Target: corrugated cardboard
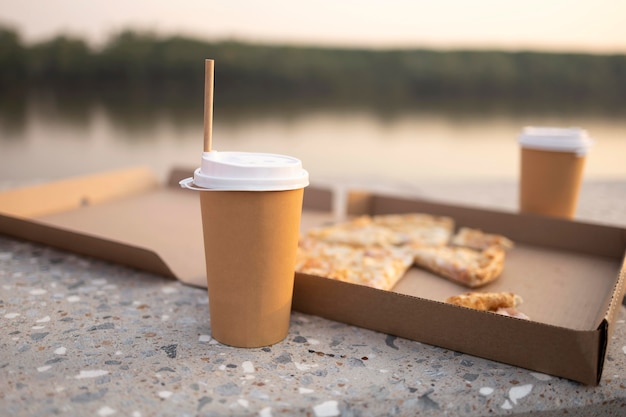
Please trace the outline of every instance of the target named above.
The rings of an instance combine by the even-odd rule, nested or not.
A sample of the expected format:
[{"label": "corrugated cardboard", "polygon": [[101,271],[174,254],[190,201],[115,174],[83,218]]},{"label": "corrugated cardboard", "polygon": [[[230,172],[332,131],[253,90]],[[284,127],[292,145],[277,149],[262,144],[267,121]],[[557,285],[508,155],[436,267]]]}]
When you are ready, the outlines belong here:
[{"label": "corrugated cardboard", "polygon": [[[296,274],[293,308],[299,311],[447,348],[594,385],[599,382],[614,320],[624,294],[626,238],[626,229],[557,219],[457,206],[353,191],[346,198],[348,214],[371,214],[423,212],[454,217],[458,226],[476,227],[491,232],[504,234],[516,242],[516,247],[508,253],[502,277],[482,290],[518,292],[526,301],[519,309],[533,318],[526,321],[444,304],[442,300],[450,295],[466,292],[465,288],[413,267],[392,291],[383,291],[303,274]],[[0,193],[0,232],[169,276],[193,285],[206,286],[202,233],[198,195],[178,188],[177,181],[190,172],[173,172],[169,186],[159,186],[148,170],[134,169],[85,177]],[[333,192],[308,186],[305,191],[302,229],[333,220]]]},{"label": "corrugated cardboard", "polygon": [[440,302],[451,295],[463,293],[468,289],[414,267],[396,286],[393,292],[361,287],[312,276],[297,274],[294,298],[294,309],[359,326],[575,380],[591,385],[598,384],[615,315],[623,297],[626,268],[623,257],[626,250],[626,229],[580,223],[564,220],[469,208],[399,198],[361,194],[352,206],[352,214],[376,214],[414,212],[424,212],[454,217],[458,225],[473,227],[506,235],[516,242],[516,247],[508,253],[504,271],[500,279],[480,289],[487,291],[511,291],[522,295],[525,301],[520,310],[529,315],[532,322],[448,305]]}]

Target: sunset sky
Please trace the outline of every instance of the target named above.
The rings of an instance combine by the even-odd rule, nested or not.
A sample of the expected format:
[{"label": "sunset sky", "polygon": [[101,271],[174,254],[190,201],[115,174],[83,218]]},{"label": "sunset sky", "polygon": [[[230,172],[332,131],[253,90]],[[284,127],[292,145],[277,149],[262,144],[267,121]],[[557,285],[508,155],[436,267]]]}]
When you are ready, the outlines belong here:
[{"label": "sunset sky", "polygon": [[335,0],[267,0],[261,1],[241,0],[50,0],[0,0],[0,23],[16,28],[26,42],[35,42],[62,33],[80,36],[97,45],[117,31],[126,28],[149,30],[164,34],[178,33],[206,39],[234,39],[246,41],[333,46],[351,46],[371,48],[406,47],[525,49],[611,53],[626,53],[626,0]]}]

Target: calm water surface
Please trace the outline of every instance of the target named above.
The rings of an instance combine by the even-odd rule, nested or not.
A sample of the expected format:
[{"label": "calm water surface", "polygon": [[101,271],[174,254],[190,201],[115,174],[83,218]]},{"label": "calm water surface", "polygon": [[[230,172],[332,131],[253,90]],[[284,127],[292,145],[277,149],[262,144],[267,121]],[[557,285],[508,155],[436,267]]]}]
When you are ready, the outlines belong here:
[{"label": "calm water surface", "polygon": [[[339,180],[358,183],[387,183],[401,186],[440,181],[514,180],[518,177],[519,157],[516,136],[524,125],[580,126],[587,129],[596,142],[587,162],[585,174],[587,179],[626,181],[626,116],[578,113],[571,115],[505,111],[475,112],[468,113],[432,110],[425,106],[417,110],[399,110],[382,114],[369,110],[320,108],[295,111],[247,111],[243,114],[215,112],[213,148],[219,150],[257,151],[287,154],[301,158],[313,181],[324,182]],[[0,182],[23,182],[47,180],[139,165],[149,166],[163,180],[172,166],[196,167],[199,163],[203,138],[202,114],[182,115],[164,110],[135,113],[132,108],[113,113],[101,105],[93,104],[67,110],[57,104],[30,102],[19,115],[0,111]]]}]

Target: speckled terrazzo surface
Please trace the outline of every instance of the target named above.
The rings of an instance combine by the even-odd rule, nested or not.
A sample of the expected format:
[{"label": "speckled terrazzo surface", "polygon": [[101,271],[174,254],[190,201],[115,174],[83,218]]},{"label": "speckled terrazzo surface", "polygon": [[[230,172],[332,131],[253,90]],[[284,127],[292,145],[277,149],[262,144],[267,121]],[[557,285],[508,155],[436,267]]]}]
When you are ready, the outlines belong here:
[{"label": "speckled terrazzo surface", "polygon": [[[0,235],[0,416],[71,416],[213,416],[232,415],[275,416],[308,415],[312,416],[427,415],[473,416],[542,413],[548,415],[626,415],[626,310],[621,307],[599,387],[592,387],[476,357],[294,312],[286,341],[261,349],[235,349],[211,340],[206,290],[192,287],[161,277]],[[581,197],[579,219],[626,226],[626,186],[621,183],[586,184]],[[475,184],[463,186],[423,187],[425,196],[494,207],[511,208],[515,197],[505,185]]]}]

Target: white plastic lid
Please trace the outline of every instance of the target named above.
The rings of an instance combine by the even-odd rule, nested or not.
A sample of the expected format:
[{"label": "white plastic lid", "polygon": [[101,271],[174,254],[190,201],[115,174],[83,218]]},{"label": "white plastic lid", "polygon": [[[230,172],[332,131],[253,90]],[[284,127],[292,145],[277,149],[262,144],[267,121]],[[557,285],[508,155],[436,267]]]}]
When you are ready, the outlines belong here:
[{"label": "white plastic lid", "polygon": [[307,171],[302,168],[302,164],[299,159],[283,155],[264,153],[234,152],[224,152],[212,151],[203,153],[201,165],[194,173],[194,177],[183,180],[179,183],[182,187],[199,190],[259,191],[274,191],[298,189],[306,187],[309,183],[309,176]]},{"label": "white plastic lid", "polygon": [[568,152],[573,152],[580,156],[586,155],[590,148],[593,144],[593,140],[589,137],[586,130],[578,128],[535,127],[531,126],[524,128],[518,139],[518,143],[525,148],[553,151]]}]

